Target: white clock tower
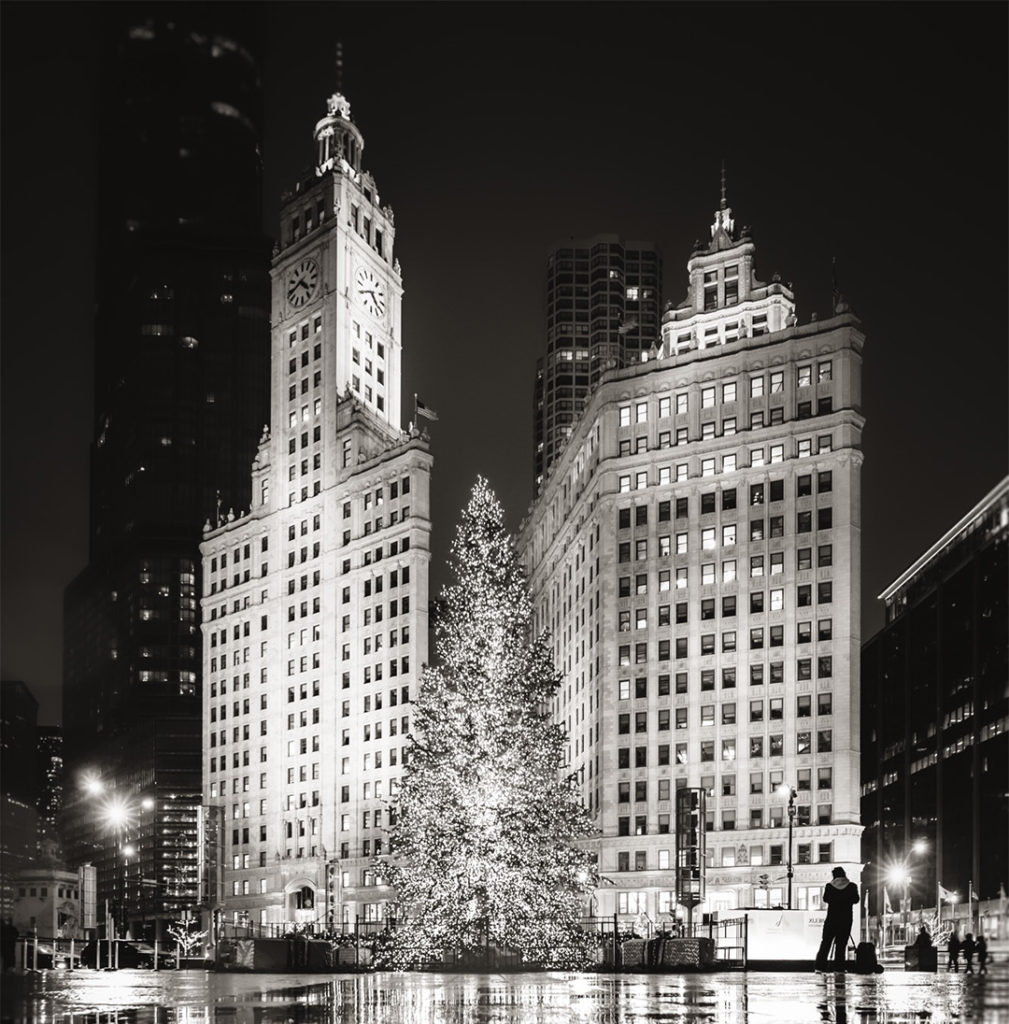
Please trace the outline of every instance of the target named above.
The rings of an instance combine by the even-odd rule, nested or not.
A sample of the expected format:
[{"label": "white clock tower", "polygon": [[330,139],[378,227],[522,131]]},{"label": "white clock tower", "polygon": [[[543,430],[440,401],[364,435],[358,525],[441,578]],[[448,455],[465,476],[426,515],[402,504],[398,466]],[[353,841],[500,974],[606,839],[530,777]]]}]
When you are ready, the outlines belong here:
[{"label": "white clock tower", "polygon": [[361,167],[364,139],[351,119],[349,102],[339,93],[328,98],[328,114],[315,125],[316,158],[315,177],[301,183],[283,199],[280,246],[272,268],[273,347],[274,369],[283,372],[291,351],[307,330],[312,337],[322,333],[324,385],[342,395],[349,393],[396,430],[400,424],[401,323],[402,281],[394,251],[395,231],[392,208],[382,205],[373,177]]},{"label": "white clock tower", "polygon": [[227,512],[204,532],[204,801],[221,840],[215,854],[205,852],[204,885],[213,890],[211,863],[216,856],[217,901],[227,922],[260,926],[266,935],[298,927],[337,928],[351,921],[381,921],[392,893],[382,878],[380,857],[388,850],[388,804],[408,755],[411,705],[421,667],[427,660],[431,458],[425,436],[400,430],[401,318],[402,280],[394,252],[395,232],[391,208],[382,205],[374,180],[362,167],[363,139],[340,93],[329,98],[327,115],[315,125],[316,173],[282,198],[280,236],[272,267],[271,429],[265,430],[252,471],[254,505],[250,512]]}]

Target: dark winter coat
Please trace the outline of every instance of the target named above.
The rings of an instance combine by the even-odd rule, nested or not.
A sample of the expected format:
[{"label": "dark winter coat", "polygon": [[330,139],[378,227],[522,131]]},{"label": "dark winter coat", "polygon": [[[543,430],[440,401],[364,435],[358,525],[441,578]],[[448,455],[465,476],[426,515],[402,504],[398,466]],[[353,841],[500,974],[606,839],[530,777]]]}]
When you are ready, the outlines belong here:
[{"label": "dark winter coat", "polygon": [[852,924],[853,908],[859,901],[858,887],[846,877],[833,878],[826,886],[823,895],[823,902],[827,909],[827,914],[825,924],[830,925]]}]

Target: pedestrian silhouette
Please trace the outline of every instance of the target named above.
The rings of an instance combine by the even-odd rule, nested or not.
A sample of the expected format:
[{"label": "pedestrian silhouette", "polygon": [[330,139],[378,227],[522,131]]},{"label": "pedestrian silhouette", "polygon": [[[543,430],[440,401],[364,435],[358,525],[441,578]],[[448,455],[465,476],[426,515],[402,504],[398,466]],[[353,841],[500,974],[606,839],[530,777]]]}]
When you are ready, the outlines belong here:
[{"label": "pedestrian silhouette", "polygon": [[968,932],[965,936],[962,947],[965,963],[965,972],[973,975],[973,959],[976,948],[976,944],[973,938],[972,933]]},{"label": "pedestrian silhouette", "polygon": [[961,946],[961,942],[957,927],[954,925],[948,940],[948,969],[958,973],[958,963]]},{"label": "pedestrian silhouette", "polygon": [[828,907],[822,933],[822,940],[815,960],[816,970],[826,971],[831,944],[833,944],[835,971],[843,972],[845,968],[846,946],[852,927],[853,906],[859,903],[858,886],[846,878],[845,869],[839,866],[833,869],[831,881],[826,885],[823,895],[823,903]]},{"label": "pedestrian silhouette", "polygon": [[987,942],[982,933],[976,941],[976,950],[978,958],[978,971],[979,975],[987,973],[987,965],[988,955]]}]

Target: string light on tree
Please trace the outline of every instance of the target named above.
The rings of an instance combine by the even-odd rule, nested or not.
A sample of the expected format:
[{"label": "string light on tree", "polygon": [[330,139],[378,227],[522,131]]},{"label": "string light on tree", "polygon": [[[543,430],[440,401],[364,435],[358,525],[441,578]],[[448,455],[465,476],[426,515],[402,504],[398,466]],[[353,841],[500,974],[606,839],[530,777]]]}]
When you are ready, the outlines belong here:
[{"label": "string light on tree", "polygon": [[445,610],[435,633],[440,667],[425,670],[414,710],[415,731],[400,791],[389,870],[399,893],[400,925],[396,935],[403,948],[478,950],[488,943],[521,951],[526,960],[553,966],[573,966],[584,959],[585,940],[577,924],[585,896],[597,883],[592,857],[576,844],[595,831],[565,770],[565,733],[552,720],[548,707],[560,683],[544,636],[532,636],[532,608],[526,578],[510,535],[505,531],[502,507],[485,480],[479,477],[460,522],[449,561],[456,582],[443,593]]}]

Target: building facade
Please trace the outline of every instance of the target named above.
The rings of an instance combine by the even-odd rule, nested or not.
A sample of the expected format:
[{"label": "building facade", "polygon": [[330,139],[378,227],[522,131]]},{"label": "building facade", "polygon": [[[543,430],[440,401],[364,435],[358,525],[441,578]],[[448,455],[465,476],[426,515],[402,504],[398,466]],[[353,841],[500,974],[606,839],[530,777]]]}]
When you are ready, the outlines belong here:
[{"label": "building facade", "polygon": [[15,893],[13,879],[17,872],[34,864],[38,854],[38,779],[36,742],[38,702],[24,682],[17,680],[3,680],[0,684],[0,917],[10,917]]},{"label": "building facade", "polygon": [[401,321],[402,278],[396,254],[394,217],[362,163],[364,141],[343,95],[335,94],[315,129],[315,174],[282,199],[280,241],[272,265],[271,429],[262,439],[251,473],[253,501],[249,513],[206,524],[203,546],[204,793],[209,841],[203,843],[207,901],[229,923],[260,925],[274,932],[295,926],[326,927],[382,918],[390,895],[374,860],[384,852],[387,807],[406,757],[411,697],[427,654],[431,457],[424,436],[400,429]]},{"label": "building facade", "polygon": [[572,239],[554,247],[547,260],[546,305],[546,353],[538,360],[534,401],[534,478],[538,494],[542,479],[564,447],[589,396],[607,370],[635,364],[654,350],[659,340],[662,272],[660,252],[649,242],[625,242],[615,235],[598,235],[588,239]]},{"label": "building facade", "polygon": [[[105,52],[101,63],[94,441],[91,450],[90,562],[65,591],[63,716],[68,785],[64,805],[65,852],[72,866],[92,862],[98,867],[98,902],[111,901],[120,933],[144,920],[150,936],[196,902],[197,890],[195,844],[201,794],[201,642],[197,605],[200,588],[199,544],[203,522],[219,508],[245,508],[250,504],[248,469],[268,414],[268,273],[270,242],[261,234],[261,97],[251,24],[235,25],[242,12],[192,8],[182,12],[132,5],[112,5],[103,11]],[[122,849],[127,841],[140,849],[137,860],[147,888],[128,885]]]},{"label": "building facade", "polygon": [[654,922],[675,912],[676,790],[693,786],[706,790],[706,909],[787,903],[788,793],[795,793],[793,907],[815,908],[831,866],[840,863],[857,882],[861,868],[858,788],[860,607],[861,325],[841,302],[831,319],[798,325],[792,293],[780,281],[758,282],[750,234],[737,234],[724,199],[711,228],[711,242],[689,257],[687,299],[663,315],[662,344],[652,359],[608,373],[595,389],[520,532],[539,628],[549,630],[563,681],[555,713],[568,730],[570,765],[600,832],[594,842],[603,881],[592,904],[599,915],[647,913]]},{"label": "building facade", "polygon": [[40,852],[45,847],[50,855],[60,855],[62,844],[59,831],[62,802],[64,767],[63,758],[63,739],[61,726],[40,726],[37,730],[38,795],[37,799]]},{"label": "building facade", "polygon": [[[1009,887],[1009,803],[1005,771],[1009,760],[1009,561],[1009,480],[1005,478],[880,595],[886,606],[886,625],[862,648],[862,789],[863,851],[873,912],[881,912],[877,894],[887,885],[894,909],[905,892],[890,876],[895,867],[908,873],[911,908],[936,907],[940,885],[964,905],[971,891],[983,901],[996,898]],[[944,916],[954,909],[947,897],[941,908]],[[924,839],[920,854],[911,848]]]}]

